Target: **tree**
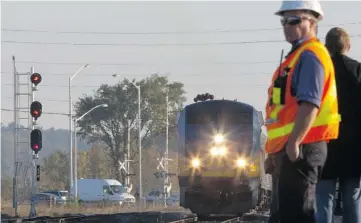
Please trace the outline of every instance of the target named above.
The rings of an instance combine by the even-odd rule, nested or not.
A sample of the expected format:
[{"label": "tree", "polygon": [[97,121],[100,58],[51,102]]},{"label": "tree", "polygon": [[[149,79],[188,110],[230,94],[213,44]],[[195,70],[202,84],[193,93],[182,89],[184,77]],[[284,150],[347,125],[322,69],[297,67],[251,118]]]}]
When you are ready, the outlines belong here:
[{"label": "tree", "polygon": [[52,155],[48,157],[43,159],[44,163],[41,172],[45,174],[41,174],[41,183],[43,184],[42,188],[54,189],[65,188],[68,190],[70,190],[68,183],[69,177],[69,158],[68,154],[59,151],[52,154]]},{"label": "tree", "polygon": [[94,144],[89,152],[88,150],[88,171],[89,177],[94,178],[104,178],[110,176],[109,168],[107,168],[108,164],[108,162],[107,158],[103,152],[104,151],[101,151],[99,146],[95,145]]},{"label": "tree", "polygon": [[[89,143],[96,142],[101,142],[105,144],[109,155],[111,158],[115,174],[115,178],[123,182],[125,178],[125,173],[121,171],[119,161],[124,161],[124,156],[127,146],[127,131],[129,127],[131,134],[130,140],[132,144],[137,140],[138,136],[137,118],[138,110],[137,93],[137,88],[125,78],[124,80],[113,86],[103,85],[95,92],[94,96],[86,95],[77,102],[75,108],[77,117],[79,117],[93,107],[100,104],[107,103],[109,108],[95,110],[77,123],[80,128],[78,132],[80,137],[87,139]],[[141,124],[143,149],[148,145],[145,143],[150,137],[165,133],[165,113],[166,109],[165,100],[165,92],[168,91],[169,99],[169,108],[170,132],[174,129],[176,113],[182,108],[185,101],[183,84],[178,82],[169,83],[168,77],[153,75],[136,83],[141,88]],[[132,152],[134,158],[136,150]],[[130,120],[130,124],[128,127],[128,120]]]}]

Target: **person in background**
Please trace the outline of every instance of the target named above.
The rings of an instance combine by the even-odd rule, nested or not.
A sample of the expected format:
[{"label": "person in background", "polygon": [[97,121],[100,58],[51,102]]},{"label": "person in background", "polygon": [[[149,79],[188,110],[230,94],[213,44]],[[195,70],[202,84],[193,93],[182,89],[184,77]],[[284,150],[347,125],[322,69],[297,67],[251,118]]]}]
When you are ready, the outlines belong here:
[{"label": "person in background", "polygon": [[342,120],[340,124],[338,139],[330,141],[328,145],[328,155],[321,179],[318,183],[316,192],[317,214],[317,223],[332,223],[334,214],[335,194],[337,178],[339,180],[340,190],[343,202],[343,223],[361,223],[361,144],[360,140],[361,136],[361,64],[357,61],[352,59],[346,55],[349,51],[351,47],[349,34],[343,29],[335,26],[326,34],[326,46],[331,56],[334,64],[339,108]]},{"label": "person in background", "polygon": [[327,141],[338,137],[340,117],[338,113],[338,106],[334,70],[331,58],[324,44],[317,39],[316,35],[318,24],[324,15],[320,2],[316,0],[298,0],[296,1],[283,1],[281,8],[276,14],[281,17],[281,22],[286,40],[292,47],[286,58],[274,72],[268,92],[268,98],[266,106],[266,123],[268,138],[265,151],[281,159],[279,171],[278,190],[274,191],[278,194],[278,218],[273,222],[288,223],[315,223],[316,186],[327,157]]}]

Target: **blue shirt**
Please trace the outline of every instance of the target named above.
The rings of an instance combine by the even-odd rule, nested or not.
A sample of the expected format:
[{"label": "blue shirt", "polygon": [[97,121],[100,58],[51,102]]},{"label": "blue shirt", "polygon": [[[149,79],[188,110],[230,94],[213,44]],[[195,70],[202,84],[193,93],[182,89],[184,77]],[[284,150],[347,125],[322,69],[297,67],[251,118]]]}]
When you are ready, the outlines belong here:
[{"label": "blue shirt", "polygon": [[[323,93],[324,83],[324,69],[321,63],[314,53],[306,50],[302,53],[293,73],[291,87],[292,91],[295,92],[295,96],[296,96],[299,103],[304,101],[311,103],[315,105],[319,108],[321,103]],[[296,43],[296,46],[300,44],[305,40],[301,40]]]}]

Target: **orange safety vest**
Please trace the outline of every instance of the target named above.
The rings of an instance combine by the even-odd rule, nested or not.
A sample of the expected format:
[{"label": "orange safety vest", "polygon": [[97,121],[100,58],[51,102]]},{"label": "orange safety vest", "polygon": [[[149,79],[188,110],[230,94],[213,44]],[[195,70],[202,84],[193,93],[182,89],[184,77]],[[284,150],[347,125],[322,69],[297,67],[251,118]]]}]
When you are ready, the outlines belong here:
[{"label": "orange safety vest", "polygon": [[323,66],[325,75],[324,81],[324,85],[321,104],[314,122],[311,128],[301,143],[309,143],[326,140],[335,139],[338,137],[340,117],[338,113],[338,105],[334,69],[332,61],[328,52],[324,45],[317,38],[312,38],[302,43],[294,52],[293,51],[275,72],[272,79],[272,84],[268,91],[268,98],[266,106],[266,124],[268,135],[266,147],[266,153],[275,153],[281,151],[284,147],[293,129],[296,118],[298,106],[297,98],[291,95],[291,84],[293,72],[301,54],[306,50],[313,52],[317,57]]}]

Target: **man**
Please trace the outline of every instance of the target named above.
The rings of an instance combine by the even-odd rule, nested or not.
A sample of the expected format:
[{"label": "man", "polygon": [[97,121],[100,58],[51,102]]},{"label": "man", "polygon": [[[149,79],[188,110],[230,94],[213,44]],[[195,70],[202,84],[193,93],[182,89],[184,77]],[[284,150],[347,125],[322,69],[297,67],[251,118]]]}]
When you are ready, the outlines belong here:
[{"label": "man", "polygon": [[342,121],[340,124],[340,131],[338,139],[330,141],[328,145],[328,155],[321,180],[317,185],[317,222],[322,223],[332,223],[334,212],[334,200],[337,178],[339,178],[340,187],[343,203],[343,222],[348,223],[361,223],[361,161],[360,163],[361,152],[359,140],[361,136],[361,63],[346,56],[346,54],[350,49],[350,38],[346,31],[341,28],[336,27],[331,29],[326,36],[326,46],[330,53],[334,64],[335,70],[338,100],[340,113],[342,117]]},{"label": "man", "polygon": [[326,48],[316,37],[318,22],[324,17],[319,1],[313,1],[284,1],[280,10],[275,14],[281,16],[281,24],[283,25],[286,41],[293,45],[291,51],[274,73],[271,84],[266,108],[266,125],[268,132],[268,140],[266,146],[266,152],[275,156],[281,157],[278,184],[279,219],[281,223],[315,223],[315,207],[316,186],[327,156],[327,141],[338,137],[338,132],[340,117],[338,110],[337,96],[333,64]]}]

